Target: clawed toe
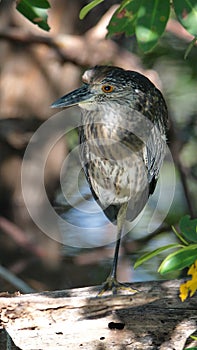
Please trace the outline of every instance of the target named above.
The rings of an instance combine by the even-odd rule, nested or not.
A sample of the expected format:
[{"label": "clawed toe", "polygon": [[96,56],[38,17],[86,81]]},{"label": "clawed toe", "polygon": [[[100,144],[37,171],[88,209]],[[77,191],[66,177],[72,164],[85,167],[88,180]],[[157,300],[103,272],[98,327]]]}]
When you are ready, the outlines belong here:
[{"label": "clawed toe", "polygon": [[133,288],[127,284],[126,283],[122,283],[118,282],[116,278],[109,276],[105,282],[104,283],[99,293],[98,292],[98,297],[102,296],[106,291],[112,291],[113,295],[119,294],[118,293],[118,291],[124,290],[128,291],[129,294],[135,294],[139,292],[138,290]]}]

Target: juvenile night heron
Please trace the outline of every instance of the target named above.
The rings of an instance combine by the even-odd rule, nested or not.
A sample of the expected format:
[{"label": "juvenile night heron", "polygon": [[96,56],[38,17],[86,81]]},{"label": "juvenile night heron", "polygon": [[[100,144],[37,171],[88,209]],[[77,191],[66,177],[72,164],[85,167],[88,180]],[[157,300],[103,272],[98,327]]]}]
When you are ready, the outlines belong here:
[{"label": "juvenile night heron", "polygon": [[[167,108],[163,97],[161,93],[148,78],[134,71],[128,71],[118,67],[104,66],[97,66],[86,71],[82,78],[84,85],[62,97],[52,104],[52,108],[67,107],[78,105],[82,110],[82,122],[79,128],[80,144],[80,157],[85,174],[93,195],[110,221],[117,225],[117,240],[111,273],[104,284],[100,294],[107,290],[112,290],[114,294],[120,289],[125,289],[128,285],[118,282],[116,275],[120,242],[126,219],[134,220],[144,207],[147,202],[149,195],[153,193],[165,153],[166,146]],[[129,289],[134,292],[133,288]]]}]

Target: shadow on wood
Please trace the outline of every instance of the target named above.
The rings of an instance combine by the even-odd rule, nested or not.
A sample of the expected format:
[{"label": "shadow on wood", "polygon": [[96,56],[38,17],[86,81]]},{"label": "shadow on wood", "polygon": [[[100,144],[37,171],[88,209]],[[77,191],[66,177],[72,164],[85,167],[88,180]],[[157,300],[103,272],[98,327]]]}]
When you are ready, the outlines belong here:
[{"label": "shadow on wood", "polygon": [[[139,289],[140,293],[133,295],[125,295],[96,297],[100,287],[89,287],[76,289],[15,296],[1,297],[0,301],[1,325],[9,335],[17,347],[10,345],[9,349],[39,350],[80,349],[108,349],[121,350],[125,349],[144,350],[179,350],[184,349],[190,335],[196,331],[197,311],[197,296],[193,297],[182,303],[178,297],[180,281],[136,283],[132,287]],[[1,350],[7,349],[8,338],[3,340],[3,333],[1,333]]]}]

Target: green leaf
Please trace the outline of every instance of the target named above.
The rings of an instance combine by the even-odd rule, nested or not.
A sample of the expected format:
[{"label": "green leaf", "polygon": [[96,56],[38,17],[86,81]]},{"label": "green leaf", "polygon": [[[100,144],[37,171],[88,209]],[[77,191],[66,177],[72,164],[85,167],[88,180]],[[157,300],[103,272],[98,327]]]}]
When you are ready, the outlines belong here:
[{"label": "green leaf", "polygon": [[197,36],[197,1],[195,0],[173,0],[174,10],[179,21],[187,31],[191,34],[195,36]]},{"label": "green leaf", "polygon": [[179,226],[182,233],[184,237],[192,242],[193,242],[197,243],[197,219],[190,219],[189,215],[185,215],[187,216],[182,217],[179,223]]},{"label": "green leaf", "polygon": [[28,2],[32,7],[43,8],[41,9],[46,9],[50,8],[50,5],[48,1],[46,0],[28,0]]},{"label": "green leaf", "polygon": [[181,235],[181,234],[177,232],[176,228],[172,225],[172,229],[175,234],[177,237],[177,239],[178,237],[180,241],[183,242],[184,245],[188,246],[189,244]]},{"label": "green leaf", "polygon": [[141,0],[141,4],[140,8],[138,12],[138,18],[136,24],[136,35],[139,46],[144,52],[150,51],[157,44],[158,40],[164,32],[169,16],[170,12],[170,0]]},{"label": "green leaf", "polygon": [[183,350],[197,350],[197,347],[193,347],[191,348],[186,348]]},{"label": "green leaf", "polygon": [[177,244],[171,244],[158,248],[151,252],[145,254],[138,259],[135,263],[134,268],[136,268],[143,264],[146,261],[158,255],[165,250],[170,249],[182,247],[181,245]]},{"label": "green leaf", "polygon": [[164,274],[174,271],[183,269],[186,267],[190,266],[197,258],[197,245],[195,244],[193,245],[188,246],[190,247],[185,247],[167,256],[164,260],[160,266],[158,270],[159,273]]},{"label": "green leaf", "polygon": [[197,336],[193,335],[191,335],[190,338],[194,340],[197,340]]},{"label": "green leaf", "polygon": [[79,14],[79,17],[81,20],[84,19],[87,14],[95,7],[99,4],[105,0],[93,0],[93,1],[82,8]]},{"label": "green leaf", "polygon": [[107,28],[108,30],[108,36],[111,36],[115,34],[125,33],[126,36],[130,36],[134,34],[135,32],[135,24],[140,6],[140,1],[138,0],[127,0],[122,3],[120,7],[116,10],[111,19]]},{"label": "green leaf", "polygon": [[[46,8],[48,2],[43,0],[40,1],[40,7],[42,6],[42,8],[35,7],[32,6],[31,3],[35,3],[34,2],[33,0],[21,0],[16,7],[19,12],[33,23],[37,25],[44,30],[49,31],[50,28],[47,22],[48,15],[47,14]],[[39,1],[37,0],[35,2],[36,4]],[[43,6],[44,6],[45,6],[44,9]]]}]

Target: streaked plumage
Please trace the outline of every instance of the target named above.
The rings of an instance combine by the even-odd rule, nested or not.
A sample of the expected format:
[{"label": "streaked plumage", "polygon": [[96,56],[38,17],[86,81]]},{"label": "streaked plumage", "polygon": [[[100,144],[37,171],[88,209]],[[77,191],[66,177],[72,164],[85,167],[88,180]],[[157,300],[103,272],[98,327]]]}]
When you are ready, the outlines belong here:
[{"label": "streaked plumage", "polygon": [[122,288],[116,280],[116,272],[119,244],[125,218],[132,220],[139,214],[147,202],[149,195],[153,193],[165,153],[166,141],[165,137],[167,126],[167,108],[161,92],[144,76],[134,71],[127,71],[117,67],[97,66],[86,71],[82,78],[84,85],[80,88],[64,96],[54,103],[51,107],[65,107],[78,104],[82,112],[82,124],[79,129],[80,141],[80,155],[82,164],[93,195],[109,219],[118,226],[118,239],[112,272],[104,286],[104,290]]}]

